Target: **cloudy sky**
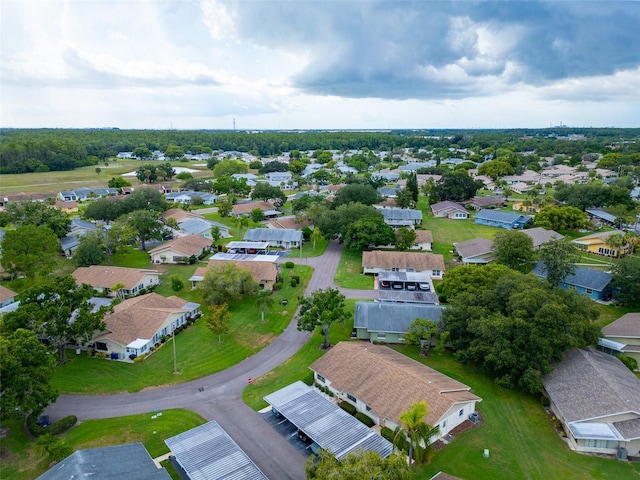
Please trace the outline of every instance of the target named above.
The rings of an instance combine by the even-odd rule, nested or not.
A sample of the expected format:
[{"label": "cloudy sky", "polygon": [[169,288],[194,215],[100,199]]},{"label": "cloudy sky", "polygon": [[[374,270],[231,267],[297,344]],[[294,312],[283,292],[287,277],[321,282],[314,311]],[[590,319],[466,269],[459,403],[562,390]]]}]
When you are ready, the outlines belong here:
[{"label": "cloudy sky", "polygon": [[460,128],[545,127],[552,125],[640,127],[640,2],[582,1],[511,1],[489,2],[294,0],[66,0],[0,0],[0,61],[1,127],[89,127],[215,129],[244,129],[317,129]]}]

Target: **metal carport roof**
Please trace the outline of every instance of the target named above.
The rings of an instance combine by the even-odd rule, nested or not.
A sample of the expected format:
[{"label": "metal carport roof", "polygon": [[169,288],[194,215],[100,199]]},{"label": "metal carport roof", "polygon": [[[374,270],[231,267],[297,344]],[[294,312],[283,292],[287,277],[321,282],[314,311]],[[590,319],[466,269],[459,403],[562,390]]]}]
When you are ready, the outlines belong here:
[{"label": "metal carport roof", "polygon": [[375,451],[385,458],[389,456],[394,449],[392,444],[335,404],[321,396],[310,387],[299,381],[264,397],[271,406],[322,448],[330,451],[338,460],[360,449]]},{"label": "metal carport roof", "polygon": [[267,478],[246,454],[214,420],[165,440],[165,444],[169,447],[178,463],[192,480],[267,480]]}]

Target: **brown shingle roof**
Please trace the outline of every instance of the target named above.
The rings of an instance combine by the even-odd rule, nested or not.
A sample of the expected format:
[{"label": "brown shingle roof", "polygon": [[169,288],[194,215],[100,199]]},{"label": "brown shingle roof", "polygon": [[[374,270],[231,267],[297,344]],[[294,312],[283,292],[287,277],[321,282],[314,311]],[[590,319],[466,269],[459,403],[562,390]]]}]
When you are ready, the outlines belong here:
[{"label": "brown shingle roof", "polygon": [[636,337],[640,339],[640,313],[636,312],[632,313],[628,313],[603,328],[602,332],[604,336]]},{"label": "brown shingle roof", "polygon": [[416,236],[416,240],[414,240],[418,243],[433,242],[433,238],[432,233],[431,231],[423,230],[415,230]]},{"label": "brown shingle roof", "polygon": [[17,293],[4,286],[0,285],[0,303],[2,303],[9,299],[9,298],[14,297],[18,294]]},{"label": "brown shingle roof", "polygon": [[160,273],[156,270],[152,270],[111,266],[100,266],[94,265],[87,267],[78,267],[72,274],[77,284],[87,284],[94,287],[105,288],[110,288],[116,284],[121,283],[125,285],[125,289],[129,290],[136,286],[143,278],[148,273]]},{"label": "brown shingle roof", "polygon": [[278,272],[276,263],[267,262],[251,261],[216,260],[210,260],[206,267],[200,267],[194,272],[194,276],[203,276],[214,266],[229,264],[235,265],[241,269],[247,270],[251,273],[253,278],[256,282],[265,281],[276,282]]},{"label": "brown shingle roof", "polygon": [[150,254],[161,253],[159,252],[171,250],[181,254],[187,257],[200,254],[205,247],[210,247],[212,243],[210,239],[205,238],[198,235],[189,235],[182,237],[178,237],[149,251]]},{"label": "brown shingle roof", "polygon": [[275,209],[274,205],[268,202],[264,201],[258,201],[254,202],[250,202],[239,204],[234,205],[232,210],[234,215],[247,214],[251,213],[251,211],[257,208],[261,209],[263,212]]},{"label": "brown shingle roof", "polygon": [[165,211],[159,215],[162,220],[165,220],[169,218],[173,218],[179,223],[184,220],[190,218],[199,218],[201,219],[205,217],[197,213],[184,210],[182,209],[174,208]]},{"label": "brown shingle roof", "polygon": [[397,423],[401,413],[409,409],[414,402],[425,400],[430,408],[425,421],[431,425],[437,425],[444,414],[456,403],[482,400],[471,392],[469,387],[387,347],[359,342],[340,342],[309,367],[331,381],[331,386],[340,391],[348,392],[367,403],[375,414],[381,418],[388,418]]},{"label": "brown shingle roof", "polygon": [[491,253],[493,246],[493,240],[482,238],[475,238],[470,240],[462,242],[457,242],[453,244],[460,256],[464,258],[471,258],[480,255]]},{"label": "brown shingle roof", "polygon": [[384,269],[399,268],[405,269],[410,267],[415,271],[436,270],[445,271],[445,266],[443,256],[439,254],[411,252],[372,251],[371,251],[365,251],[362,255],[362,263],[363,267],[375,267]]},{"label": "brown shingle roof", "polygon": [[106,332],[93,339],[98,340],[107,338],[121,345],[125,346],[137,339],[151,339],[169,316],[176,313],[186,313],[190,310],[184,308],[189,302],[176,296],[164,297],[155,293],[151,293],[125,300],[113,308],[113,313],[108,313],[104,318]]},{"label": "brown shingle roof", "polygon": [[290,216],[292,217],[283,217],[267,222],[271,228],[282,229],[299,229],[305,226],[309,226],[311,223],[303,219],[299,224],[297,221],[296,217]]}]

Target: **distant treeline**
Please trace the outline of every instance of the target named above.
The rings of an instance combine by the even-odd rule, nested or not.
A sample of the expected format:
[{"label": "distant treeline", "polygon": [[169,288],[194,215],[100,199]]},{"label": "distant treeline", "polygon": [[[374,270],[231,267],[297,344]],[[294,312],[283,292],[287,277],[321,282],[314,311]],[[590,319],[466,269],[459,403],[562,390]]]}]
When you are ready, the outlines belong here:
[{"label": "distant treeline", "polygon": [[[619,151],[640,152],[640,129],[592,129],[559,127],[554,129],[488,130],[409,130],[379,131],[310,131],[282,132],[278,131],[250,132],[193,130],[189,131],[94,129],[0,129],[0,173],[21,173],[39,171],[70,170],[81,166],[94,165],[119,153],[141,147],[164,152],[169,145],[179,146],[186,152],[196,153],[208,150],[249,152],[262,158],[294,150],[357,150],[365,148],[376,151],[391,151],[398,148],[469,148],[476,151],[494,148],[510,148],[513,152],[534,151],[540,156],[549,156],[560,153],[574,156],[584,153],[611,153],[610,145],[615,144]],[[573,134],[586,135],[586,140],[576,141],[559,138]]]}]

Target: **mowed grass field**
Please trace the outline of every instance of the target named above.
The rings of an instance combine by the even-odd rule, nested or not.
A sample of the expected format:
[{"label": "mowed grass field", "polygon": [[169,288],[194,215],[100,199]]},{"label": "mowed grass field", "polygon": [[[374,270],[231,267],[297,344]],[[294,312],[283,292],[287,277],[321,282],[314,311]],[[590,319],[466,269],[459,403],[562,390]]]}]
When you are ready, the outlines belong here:
[{"label": "mowed grass field", "polygon": [[[109,180],[113,177],[134,171],[143,164],[161,162],[157,160],[140,160],[120,159],[116,160],[112,158],[107,161],[108,165],[101,163],[95,166],[82,167],[69,171],[39,172],[20,174],[3,174],[0,183],[0,192],[5,195],[9,195],[22,192],[29,193],[39,192],[56,194],[60,191],[84,187],[106,187]],[[204,162],[179,162],[172,161],[172,166],[194,169],[200,171],[193,173],[194,177],[211,176],[213,172],[200,165]],[[141,184],[134,176],[125,178],[134,185]],[[173,181],[177,184],[183,182],[174,178]],[[101,169],[100,174],[96,173],[96,167]]]}]

